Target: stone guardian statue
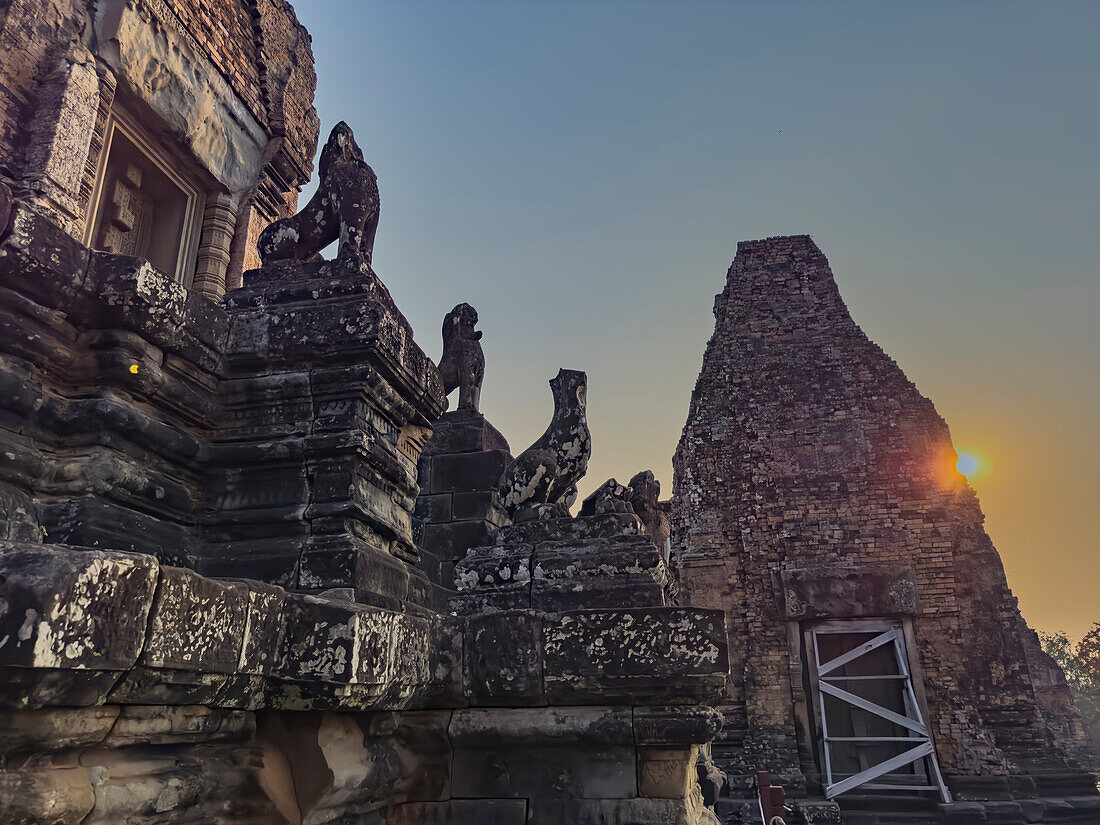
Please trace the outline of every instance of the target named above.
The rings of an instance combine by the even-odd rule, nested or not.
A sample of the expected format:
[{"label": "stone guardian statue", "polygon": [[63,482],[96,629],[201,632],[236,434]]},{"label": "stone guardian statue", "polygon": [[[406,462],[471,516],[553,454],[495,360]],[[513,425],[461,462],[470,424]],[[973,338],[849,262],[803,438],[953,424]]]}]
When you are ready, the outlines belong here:
[{"label": "stone guardian statue", "polygon": [[500,505],[517,522],[545,518],[568,517],[570,504],[576,495],[576,484],[585,474],[591,451],[591,437],[586,418],[586,374],[581,371],[561,369],[556,377],[549,382],[553,393],[555,407],[552,419],[545,433],[507,466],[498,489]]},{"label": "stone guardian statue", "polygon": [[442,328],[443,350],[439,365],[445,393],[449,395],[455,388],[459,390],[458,410],[478,411],[485,364],[484,354],[480,342],[483,333],[474,329],[478,321],[478,312],[467,303],[461,303],[445,316]]},{"label": "stone guardian statue", "polygon": [[293,216],[275,221],[261,233],[257,242],[257,250],[263,263],[285,260],[308,261],[318,256],[322,249],[334,241],[339,241],[337,260],[370,264],[380,209],[380,200],[375,173],[366,162],[350,128],[342,120],[333,128],[321,154],[318,165],[320,183],[317,191],[303,209]]}]

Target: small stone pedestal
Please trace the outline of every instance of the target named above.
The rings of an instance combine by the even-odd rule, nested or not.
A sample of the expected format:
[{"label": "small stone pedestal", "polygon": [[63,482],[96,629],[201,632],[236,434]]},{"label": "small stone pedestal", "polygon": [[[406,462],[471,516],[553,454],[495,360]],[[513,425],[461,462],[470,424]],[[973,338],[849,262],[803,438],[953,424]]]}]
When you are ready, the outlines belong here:
[{"label": "small stone pedestal", "polygon": [[418,466],[419,495],[414,508],[414,528],[421,553],[421,567],[434,582],[445,588],[452,588],[455,563],[462,558],[470,547],[487,543],[491,533],[508,522],[507,515],[496,506],[496,488],[505,468],[512,458],[507,440],[481,413],[473,410],[457,410],[443,414],[435,424],[432,436],[424,447]]},{"label": "small stone pedestal", "polygon": [[414,341],[412,331],[380,280],[366,263],[338,259],[334,261],[275,261],[245,273],[245,287],[230,292],[223,301],[231,319],[218,397],[225,409],[209,451],[207,555],[198,569],[207,575],[256,577],[293,589],[315,592],[354,588],[357,600],[387,608],[428,607],[432,586],[420,568],[412,531],[412,510],[416,494],[416,467],[421,444],[445,402],[439,372]]}]

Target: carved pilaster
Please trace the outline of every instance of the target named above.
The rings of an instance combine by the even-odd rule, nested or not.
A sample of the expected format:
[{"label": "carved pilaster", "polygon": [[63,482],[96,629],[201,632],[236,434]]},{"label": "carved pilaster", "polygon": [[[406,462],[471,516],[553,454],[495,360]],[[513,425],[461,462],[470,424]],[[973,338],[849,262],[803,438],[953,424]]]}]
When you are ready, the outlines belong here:
[{"label": "carved pilaster", "polygon": [[237,205],[230,193],[212,192],[207,195],[202,225],[202,234],[197,256],[196,269],[192,289],[215,301],[220,299],[226,292],[226,275],[230,262],[232,245],[237,216]]},{"label": "carved pilaster", "polygon": [[38,108],[32,128],[33,140],[27,156],[25,182],[34,193],[34,201],[52,216],[55,222],[73,237],[79,237],[82,230],[81,192],[85,166],[93,140],[100,97],[99,82],[93,57],[85,48],[75,45],[59,57],[52,73],[42,85]]}]

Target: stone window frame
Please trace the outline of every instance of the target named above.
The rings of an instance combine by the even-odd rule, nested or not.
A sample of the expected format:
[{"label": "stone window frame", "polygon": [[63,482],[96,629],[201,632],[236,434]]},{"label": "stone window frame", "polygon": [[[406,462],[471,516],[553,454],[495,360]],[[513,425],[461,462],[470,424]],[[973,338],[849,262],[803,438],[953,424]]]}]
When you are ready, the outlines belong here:
[{"label": "stone window frame", "polygon": [[207,197],[207,192],[197,175],[189,173],[187,161],[182,155],[169,152],[159,141],[149,135],[136,118],[116,105],[110,111],[104,129],[104,136],[88,207],[82,242],[86,246],[94,248],[94,233],[99,220],[111,149],[116,134],[120,133],[128,140],[175,185],[179,187],[186,199],[175,269],[164,274],[189,290],[195,275]]}]

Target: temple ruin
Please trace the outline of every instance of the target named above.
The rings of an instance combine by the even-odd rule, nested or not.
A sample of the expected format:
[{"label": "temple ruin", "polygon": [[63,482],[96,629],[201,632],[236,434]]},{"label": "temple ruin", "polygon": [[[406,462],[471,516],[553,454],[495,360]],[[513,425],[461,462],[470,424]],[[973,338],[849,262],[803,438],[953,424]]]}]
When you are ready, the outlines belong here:
[{"label": "temple ruin", "polygon": [[285,0],[13,0],[0,7],[0,777],[2,825],[643,825],[1100,822],[1100,801],[1083,730],[1060,672],[1021,617],[973,492],[957,472],[946,423],[847,313],[824,256],[806,235],[741,243],[715,308],[716,323],[676,457],[671,499],[644,467],[576,502],[590,452],[586,374],[573,363],[547,379],[556,410],[542,437],[518,452],[478,409],[485,364],[477,311],[461,303],[444,320],[441,364],[427,358],[371,261],[381,210],[377,181],[348,123],[333,128],[318,158],[318,194],[298,210],[319,140],[311,41]]}]

